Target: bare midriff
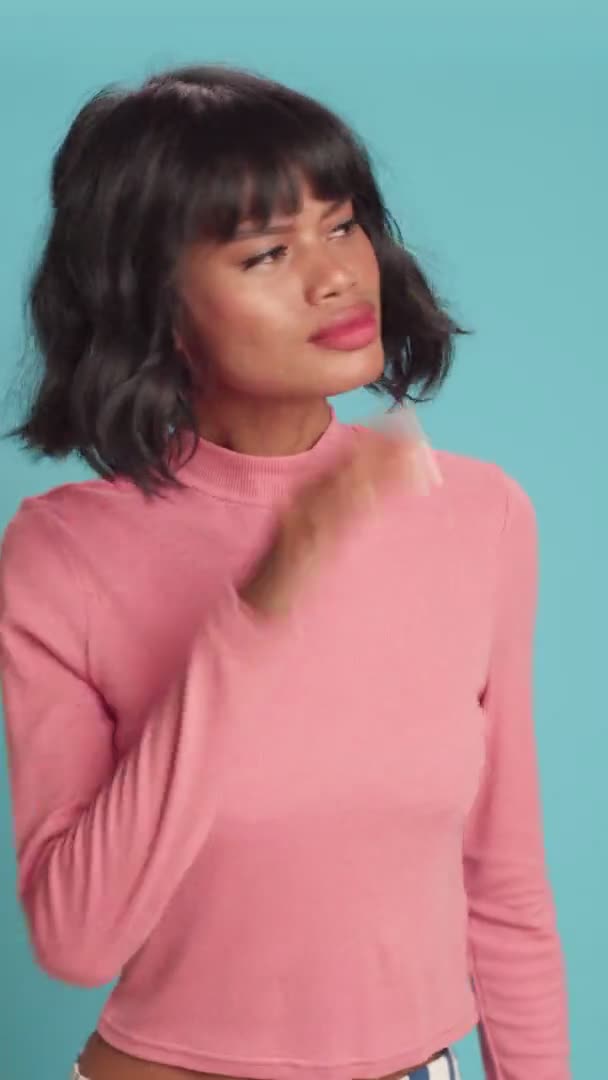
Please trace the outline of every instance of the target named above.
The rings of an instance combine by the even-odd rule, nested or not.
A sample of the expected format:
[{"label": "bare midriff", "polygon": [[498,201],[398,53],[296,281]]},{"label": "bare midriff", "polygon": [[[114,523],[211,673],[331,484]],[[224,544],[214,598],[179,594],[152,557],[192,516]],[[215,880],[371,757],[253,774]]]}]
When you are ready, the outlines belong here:
[{"label": "bare midriff", "polygon": [[[160,1064],[134,1057],[115,1048],[107,1042],[95,1031],[89,1038],[79,1058],[79,1069],[85,1080],[243,1080],[222,1074],[214,1074],[186,1069]],[[440,1056],[443,1051],[439,1051],[425,1061],[416,1063],[406,1063],[398,1070],[380,1077],[353,1077],[353,1080],[397,1080],[405,1074],[412,1072]]]}]

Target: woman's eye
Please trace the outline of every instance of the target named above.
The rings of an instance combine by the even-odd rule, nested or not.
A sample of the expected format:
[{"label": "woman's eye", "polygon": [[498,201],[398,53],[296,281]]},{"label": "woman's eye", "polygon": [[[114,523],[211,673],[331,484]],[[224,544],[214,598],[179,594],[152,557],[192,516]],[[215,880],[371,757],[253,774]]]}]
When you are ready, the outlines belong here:
[{"label": "woman's eye", "polygon": [[248,269],[263,262],[267,258],[280,252],[284,252],[286,249],[284,245],[280,245],[260,254],[250,257],[242,262],[243,269]]},{"label": "woman's eye", "polygon": [[357,218],[353,216],[345,221],[336,226],[336,229],[346,229],[347,234],[351,232],[356,227],[357,223]]},{"label": "woman's eye", "polygon": [[[287,249],[284,245],[280,245],[244,260],[241,267],[248,269],[254,266],[262,264],[266,259],[271,258],[274,263],[276,255],[285,253]],[[353,231],[357,224],[357,220],[354,216],[338,224],[332,231],[334,232],[339,229],[345,230],[344,236]]]}]

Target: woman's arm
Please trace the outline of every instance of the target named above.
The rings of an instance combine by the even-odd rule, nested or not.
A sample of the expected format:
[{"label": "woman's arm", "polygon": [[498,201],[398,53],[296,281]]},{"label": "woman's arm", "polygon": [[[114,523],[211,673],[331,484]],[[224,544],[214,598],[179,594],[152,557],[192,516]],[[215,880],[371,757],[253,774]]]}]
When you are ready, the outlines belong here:
[{"label": "woman's arm", "polygon": [[262,620],[242,605],[236,592],[226,587],[213,610],[201,615],[201,627],[185,665],[145,719],[140,740],[117,762],[114,757],[112,719],[88,672],[87,595],[60,519],[48,508],[26,499],[5,532],[0,559],[0,664],[18,867],[18,889],[37,960],[50,975],[83,986],[103,985],[115,977],[148,936],[204,843],[213,819],[219,731],[227,714],[244,703],[277,655],[284,636],[282,621]]},{"label": "woman's arm", "polygon": [[538,586],[537,520],[530,498],[515,480],[501,471],[506,488],[505,521],[499,542],[493,637],[487,680],[482,699],[487,722],[487,759],[482,785],[466,826],[464,850],[465,881],[469,903],[469,941],[472,975],[481,1018],[480,1041],[487,1080],[570,1080],[570,1070],[565,968],[556,922],[556,911],[546,868],[532,699],[533,650]]}]

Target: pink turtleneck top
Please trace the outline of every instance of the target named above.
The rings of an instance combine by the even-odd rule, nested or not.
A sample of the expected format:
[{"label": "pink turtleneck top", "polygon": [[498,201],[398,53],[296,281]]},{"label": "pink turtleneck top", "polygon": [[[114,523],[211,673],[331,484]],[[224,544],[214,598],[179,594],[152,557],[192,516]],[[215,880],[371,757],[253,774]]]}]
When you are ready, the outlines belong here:
[{"label": "pink turtleneck top", "polygon": [[281,502],[302,482],[330,467],[349,440],[366,437],[366,428],[340,422],[332,408],[331,423],[311,450],[284,457],[243,456],[199,438],[194,458],[178,469],[186,488],[149,502],[128,479],[71,482],[21,502],[4,535],[0,558],[0,663],[21,901],[37,961],[50,976],[82,986],[113,984],[97,1026],[106,1041],[134,1056],[195,1070],[266,1080],[341,1080],[385,1074],[426,1058],[478,1026],[486,1073],[490,1080],[566,1080],[570,1077],[564,964],[544,852],[532,701],[532,663],[537,584],[537,538],[534,508],[520,484],[495,464],[435,449],[444,484],[425,496],[404,489],[387,496],[380,513],[352,529],[287,618],[260,617],[239,600],[237,585],[266,546]]}]

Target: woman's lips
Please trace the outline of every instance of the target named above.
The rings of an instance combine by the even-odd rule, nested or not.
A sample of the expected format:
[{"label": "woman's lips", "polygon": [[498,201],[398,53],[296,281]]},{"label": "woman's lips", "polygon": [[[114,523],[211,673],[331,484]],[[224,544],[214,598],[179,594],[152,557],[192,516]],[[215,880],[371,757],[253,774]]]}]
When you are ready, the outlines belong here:
[{"label": "woman's lips", "polygon": [[377,323],[373,314],[354,321],[343,327],[328,331],[311,338],[312,344],[325,348],[344,350],[352,350],[364,347],[372,342],[377,335]]}]

